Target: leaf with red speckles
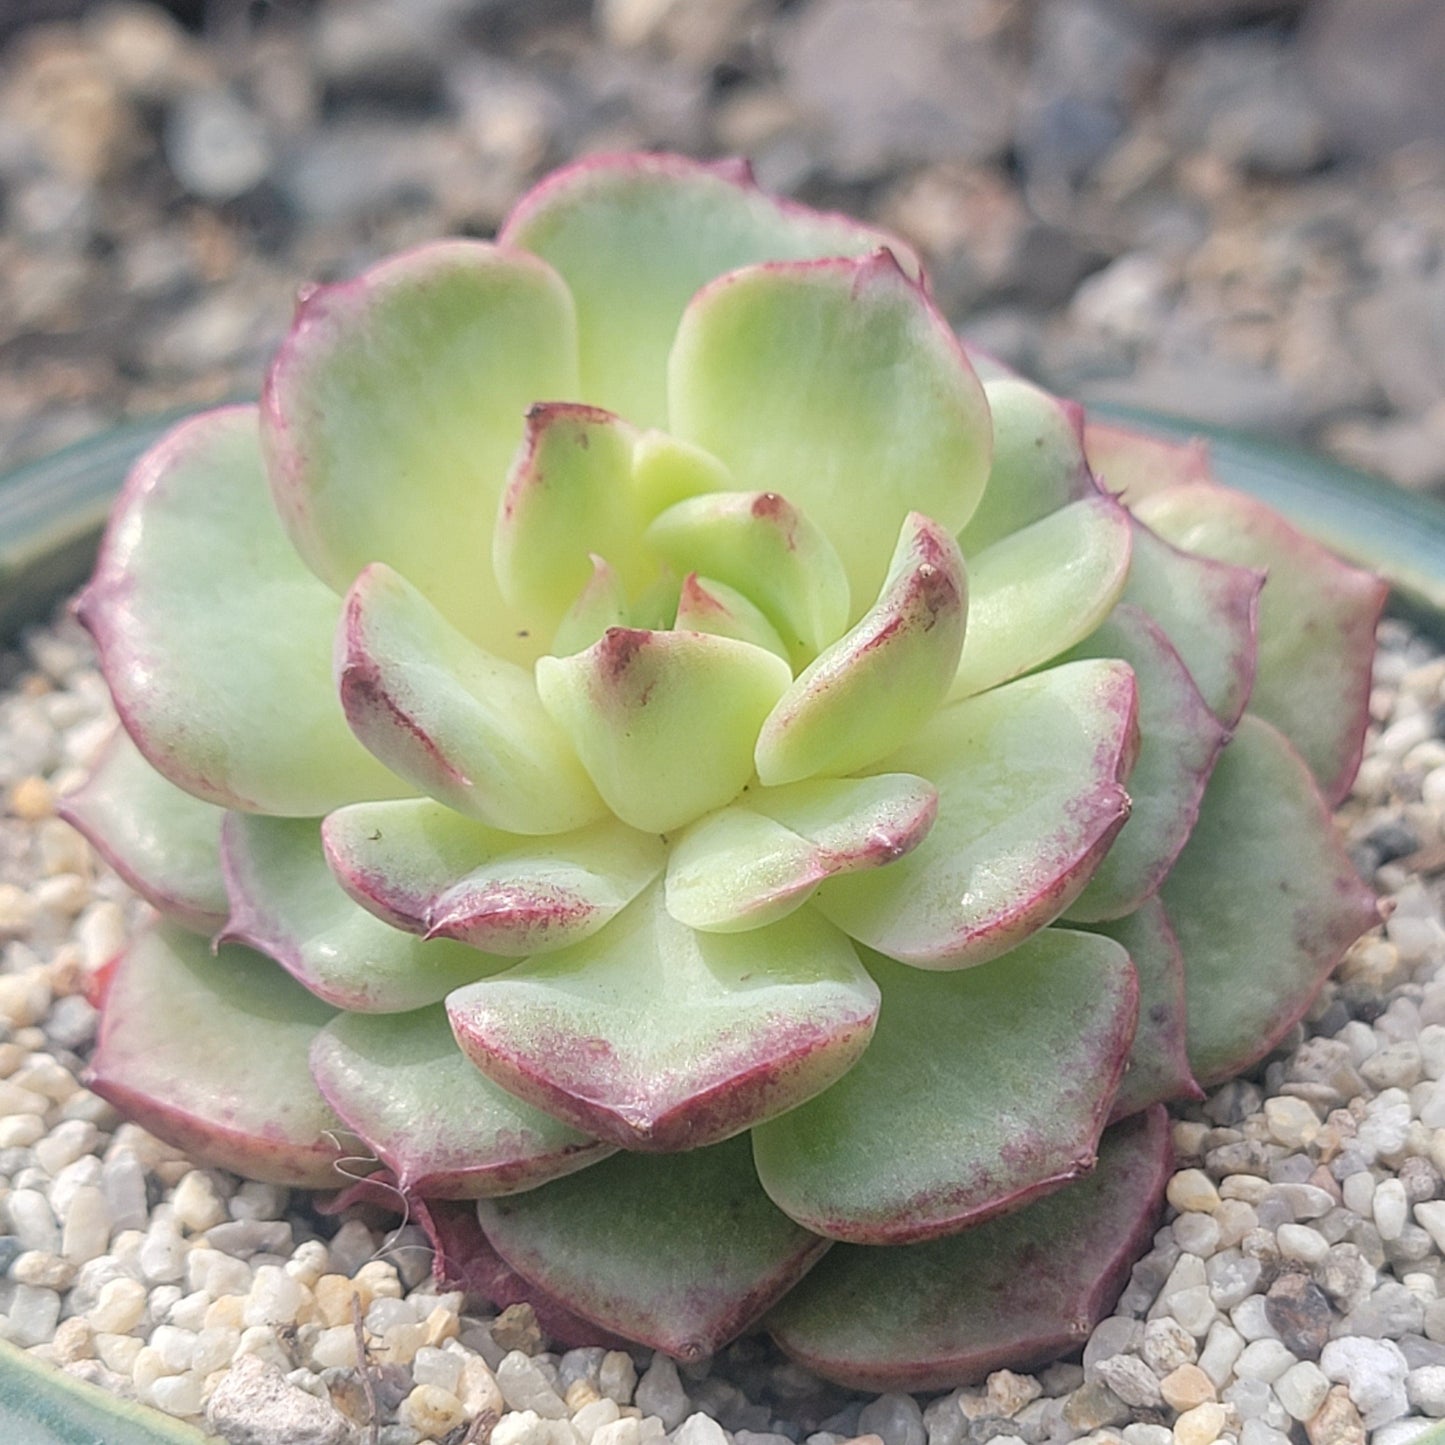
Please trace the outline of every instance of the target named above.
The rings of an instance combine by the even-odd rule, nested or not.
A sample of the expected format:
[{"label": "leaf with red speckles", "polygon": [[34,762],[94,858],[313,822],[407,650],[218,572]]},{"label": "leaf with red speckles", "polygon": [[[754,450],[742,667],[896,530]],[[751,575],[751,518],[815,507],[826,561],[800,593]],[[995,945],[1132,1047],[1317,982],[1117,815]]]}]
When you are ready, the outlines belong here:
[{"label": "leaf with red speckles", "polygon": [[512,963],[450,939],[425,940],[387,925],[348,896],[327,865],[317,819],[290,820],[231,813],[223,826],[223,853],[231,910],[222,939],[243,944],[269,955],[318,998],[336,1007],[367,1013],[401,1012],[437,1002],[457,987]]},{"label": "leaf with red speckles", "polygon": [[414,787],[493,828],[527,834],[561,833],[604,818],[607,810],[562,733],[540,704],[531,670],[482,650],[454,627],[409,581],[379,562],[364,569],[347,594],[336,640],[336,681],[349,726],[367,750]]},{"label": "leaf with red speckles", "polygon": [[1007,536],[1076,501],[1099,494],[1086,462],[1081,438],[1082,410],[1076,403],[1061,400],[1017,376],[983,378],[993,429],[993,458],[988,483],[978,508],[958,537],[966,559],[970,558]]},{"label": "leaf with red speckles", "polygon": [[735,271],[699,291],[684,312],[668,361],[669,426],[676,435],[709,451],[729,468],[741,490],[782,493],[826,533],[844,563],[855,622],[876,597],[889,568],[892,544],[909,512],[920,512],[953,534],[969,520],[985,487],[992,445],[985,395],[947,322],[887,250],[867,257],[757,266]]},{"label": "leaf with red speckles", "polygon": [[1160,489],[1180,483],[1214,480],[1207,441],[1197,438],[1182,442],[1150,436],[1124,425],[1088,417],[1083,427],[1083,443],[1089,464],[1102,486],[1130,507]]},{"label": "leaf with red speckles", "polygon": [[442,1007],[384,1016],[340,1015],[318,1034],[310,1049],[311,1071],[328,1102],[391,1170],[403,1191],[433,1198],[465,1198],[514,1192],[593,1164],[613,1151],[509,1095],[479,1073],[459,1050]]},{"label": "leaf with red speckles", "polygon": [[1189,837],[1211,771],[1227,736],[1224,727],[1206,705],[1186,667],[1158,624],[1139,608],[1126,603],[1116,607],[1107,621],[1069,655],[1073,657],[1110,657],[1125,660],[1134,670],[1140,698],[1140,751],[1128,785],[1132,805],[1130,817],[1078,899],[1066,911],[1071,922],[1121,917],[1136,910],[1160,885]]},{"label": "leaf with red speckles", "polygon": [[1306,765],[1284,736],[1264,720],[1247,713],[1215,768],[1194,833],[1161,892],[1186,960],[1188,1050],[1195,1075],[1205,1086],[1233,1076],[1266,1054],[1303,1014],[1348,945],[1378,919],[1375,897],[1358,877],[1334,829],[1330,814]]},{"label": "leaf with red speckles", "polygon": [[746,1137],[739,1138],[674,1155],[618,1154],[587,1171],[524,1194],[479,1202],[477,1213],[489,1242],[509,1265],[580,1315],[628,1338],[683,1360],[703,1359],[744,1330],[802,1277],[830,1246],[800,1227],[774,1206],[757,1182]]},{"label": "leaf with red speckles", "polygon": [[358,904],[394,927],[431,938],[455,939],[487,952],[519,957],[569,945],[596,932],[641,892],[663,867],[666,853],[660,840],[611,819],[572,832],[539,837],[516,836],[487,827],[430,800],[398,800],[392,802],[354,805],[331,812],[321,825],[326,858],[339,883]]},{"label": "leaf with red speckles", "polygon": [[1156,897],[1147,900],[1132,914],[1109,922],[1087,926],[1125,946],[1139,976],[1139,1019],[1126,1070],[1112,1105],[1110,1123],[1157,1103],[1203,1097],[1191,1071],[1187,1051],[1185,1003],[1185,974],[1183,954],[1161,901]]},{"label": "leaf with red speckles", "polygon": [[687,1149],[730,1136],[823,1090],[854,1064],[867,1045],[877,1013],[878,993],[847,938],[808,908],[740,934],[702,934],[677,923],[667,912],[660,884],[645,894],[602,932],[578,945],[528,960],[507,973],[457,990],[446,1002],[457,1039],[477,1067],[506,1089],[581,1130],[626,1148],[657,1151]]},{"label": "leaf with red speckles", "polygon": [[683,832],[670,852],[666,880],[667,910],[682,924],[707,931],[730,932],[777,920],[805,903],[824,879],[892,864],[921,842],[937,816],[937,791],[925,780],[905,774],[885,774],[863,778],[815,780],[776,788],[750,790],[738,804],[709,815]]},{"label": "leaf with red speckles", "polygon": [[940,798],[937,822],[918,848],[888,867],[824,881],[812,904],[855,939],[891,957],[928,968],[954,968],[996,957],[1057,917],[1077,895],[1129,813],[1125,783],[1137,749],[1136,688],[1132,672],[1124,662],[1093,660],[1062,665],[944,707],[903,747],[883,761],[882,768],[920,775],[937,786]]},{"label": "leaf with red speckles", "polygon": [[1248,707],[1283,732],[1309,764],[1332,807],[1345,798],[1359,765],[1367,721],[1376,625],[1389,589],[1382,579],[1348,565],[1258,501],[1206,482],[1160,490],[1139,503],[1139,517],[1178,546],[1205,556],[1265,571],[1269,575],[1260,598],[1258,667]]},{"label": "leaf with red speckles", "polygon": [[740,266],[766,261],[850,255],[890,245],[913,275],[920,267],[904,242],[846,216],[821,213],[764,193],[741,162],[703,163],[674,155],[593,155],[553,174],[519,200],[501,230],[499,240],[543,257],[563,275],[577,303],[581,353],[581,395],[642,425],[663,426],[668,416],[665,383],[667,356],[687,301],[705,283]]},{"label": "leaf with red speckles", "polygon": [[319,1189],[338,1183],[336,1131],[345,1128],[313,1083],[306,1057],[314,1037],[335,1013],[266,957],[230,944],[213,953],[207,941],[164,923],[139,937],[123,956],[109,987],[97,1047],[87,1075],[88,1086],[150,1131],[202,1161],[258,1180]]},{"label": "leaf with red speckles", "polygon": [[1123,591],[1129,573],[1132,531],[1127,513],[1110,498],[1094,495],[1075,502],[998,541],[969,561],[970,600],[967,634],[948,696],[956,699],[970,696],[1008,681],[1051,661],[1093,631],[1106,617]]},{"label": "leaf with red speckles", "polygon": [[123,729],[116,728],[86,782],[65,796],[57,811],[79,830],[136,892],[172,919],[201,933],[212,934],[226,921],[228,904],[221,871],[219,839],[224,810],[177,787],[145,761]]},{"label": "leaf with red speckles", "polygon": [[793,1359],[829,1379],[863,1390],[936,1390],[980,1380],[997,1368],[1027,1369],[1079,1347],[1111,1307],[1134,1261],[1150,1238],[1173,1162],[1167,1117],[1161,1106],[1106,1131],[1094,1173],[1019,1211],[943,1239],[886,1249],[838,1245],[764,1321],[776,1341]]},{"label": "leaf with red speckles", "polygon": [[851,594],[841,558],[827,536],[805,515],[779,494],[721,491],[682,500],[660,512],[647,529],[648,546],[680,572],[700,574],[734,588],[755,604],[777,631],[793,664],[804,665],[846,628]]},{"label": "leaf with red speckles", "polygon": [[944,974],[916,970],[868,952],[863,956],[882,993],[879,1025],[863,1059],[829,1090],[752,1132],[757,1170],[767,1192],[785,1212],[816,1233],[861,1244],[905,1244],[956,1232],[1046,1193],[1088,1172],[1134,1037],[1139,987],[1126,950],[1106,938],[1060,929],[1045,929],[990,964]]},{"label": "leaf with red speckles", "polygon": [[785,661],[789,661],[789,650],[766,614],[746,595],[727,584],[691,572],[683,579],[674,622],[674,630],[704,632],[745,642],[774,653]]},{"label": "leaf with red speckles", "polygon": [[509,1267],[483,1235],[474,1203],[434,1200],[419,1197],[410,1201],[411,1216],[421,1225],[433,1249],[433,1278],[440,1287],[464,1291],[470,1298],[484,1301],[500,1311],[516,1304],[530,1304],[541,1329],[554,1344],[565,1349],[600,1346],[605,1349],[630,1349],[632,1342],[576,1315],[571,1309]]},{"label": "leaf with red speckles", "polygon": [[695,632],[610,629],[594,647],[565,658],[543,657],[535,668],[542,705],[571,742],[601,796],[623,822],[648,833],[666,833],[732,801],[753,775],[753,750],[759,727],[792,681],[788,665],[774,653],[731,638]]},{"label": "leaf with red speckles", "polygon": [[867,767],[908,739],[943,700],[963,647],[967,596],[962,557],[952,536],[921,513],[910,513],[903,523],[887,576],[875,604],[850,631],[822,652],[794,680],[761,725],[754,756],[760,780],[770,788],[817,776],[843,776]]}]

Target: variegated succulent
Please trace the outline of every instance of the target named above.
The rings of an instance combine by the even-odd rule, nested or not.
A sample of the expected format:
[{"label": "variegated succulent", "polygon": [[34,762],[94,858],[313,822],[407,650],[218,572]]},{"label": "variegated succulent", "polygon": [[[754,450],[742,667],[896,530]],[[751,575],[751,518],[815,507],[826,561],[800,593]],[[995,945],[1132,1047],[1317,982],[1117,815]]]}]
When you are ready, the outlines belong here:
[{"label": "variegated succulent", "polygon": [[164,917],[123,956],[108,985],[93,1087],[157,1133],[242,1174],[312,1188],[339,1185],[342,1154],[369,1156],[434,1232],[441,1268],[508,1300],[525,1292],[560,1338],[619,1337],[696,1358],[761,1320],[788,1352],[832,1378],[868,1386],[936,1386],[1066,1350],[1105,1306],[1150,1227],[1170,1159],[1162,1107],[1259,1060],[1288,1030],[1375,910],[1335,839],[1329,814],[1358,764],[1380,583],[1335,560],[1261,505],[1214,484],[1202,454],[1104,427],[959,345],[907,246],[868,227],[765,196],[741,167],[636,155],[589,160],[556,174],[520,201],[495,243],[440,241],[304,294],[257,406],[220,409],[182,425],[140,462],[120,499],[81,605],[124,727],[69,815]]}]

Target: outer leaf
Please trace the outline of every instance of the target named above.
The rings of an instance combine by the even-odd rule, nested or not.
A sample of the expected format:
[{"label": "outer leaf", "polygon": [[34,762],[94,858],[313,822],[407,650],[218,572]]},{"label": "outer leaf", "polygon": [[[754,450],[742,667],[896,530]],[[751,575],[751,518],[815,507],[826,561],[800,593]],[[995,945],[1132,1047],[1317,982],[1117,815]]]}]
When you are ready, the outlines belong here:
[{"label": "outer leaf", "polygon": [[592,935],[629,903],[662,869],[665,853],[659,841],[611,820],[567,834],[525,839],[484,827],[430,801],[402,801],[337,809],[321,825],[328,864],[345,890],[367,910],[397,928],[428,936],[456,939],[510,958],[562,947]]},{"label": "outer leaf", "polygon": [[455,988],[511,963],[449,940],[426,941],[391,927],[350,899],[326,864],[318,820],[285,820],[230,813],[223,828],[224,863],[232,910],[224,934],[225,941],[245,944],[271,956],[313,994],[335,1007],[367,1013],[401,1012],[439,1001]]},{"label": "outer leaf", "polygon": [[227,897],[221,874],[219,840],[223,810],[178,788],[144,759],[122,728],[116,728],[86,782],[65,797],[59,808],[61,816],[76,827],[132,888],[155,907],[184,926],[204,934],[211,934],[226,921]]},{"label": "outer leaf", "polygon": [[1210,773],[1228,734],[1207,705],[1162,629],[1144,611],[1128,603],[1118,605],[1108,620],[1070,655],[1076,657],[1116,657],[1128,662],[1134,671],[1140,695],[1140,752],[1128,784],[1133,808],[1128,821],[1068,914],[1071,920],[1118,918],[1133,912],[1159,887],[1190,835]]},{"label": "outer leaf", "polygon": [[836,638],[846,625],[850,606],[849,583],[840,557],[825,533],[777,493],[720,492],[681,501],[662,512],[648,529],[647,539],[652,548],[681,572],[695,572],[718,580],[750,598],[778,630],[792,659],[801,666]]},{"label": "outer leaf", "polygon": [[1094,496],[1073,503],[1008,536],[974,557],[971,563],[969,624],[950,697],[965,697],[1010,680],[1058,656],[1097,628],[1122,593],[1130,570],[1131,529],[1127,514],[1108,497]]},{"label": "outer leaf", "polygon": [[539,658],[535,677],[543,706],[568,737],[601,796],[624,823],[648,832],[664,833],[732,800],[751,777],[757,730],[792,679],[788,666],[773,653],[733,639],[699,633],[612,629],[593,648],[568,658]]},{"label": "outer leaf", "polygon": [[365,568],[347,596],[336,643],[338,688],[352,731],[375,756],[422,791],[495,828],[525,834],[559,833],[605,817],[606,808],[560,730],[543,709],[530,671],[479,649],[441,615],[416,588],[383,563]]},{"label": "outer leaf", "polygon": [[631,617],[626,591],[616,573],[604,559],[594,554],[590,558],[592,569],[591,576],[563,616],[554,634],[551,651],[556,656],[568,656],[593,646],[610,628],[627,626]]},{"label": "outer leaf", "polygon": [[1161,626],[1188,669],[1208,705],[1227,729],[1235,727],[1250,697],[1256,673],[1259,596],[1265,580],[1263,572],[1179,550],[1134,517],[1132,559],[1124,600],[1143,609]]},{"label": "outer leaf", "polygon": [[958,1232],[1051,1191],[1093,1168],[1097,1145],[1133,1039],[1140,995],[1134,969],[1123,947],[1093,935],[1047,928],[986,966],[943,975],[923,972],[870,953],[865,959],[883,994],[878,1030],[859,1064],[822,1095],[754,1130],[754,1155],[762,1185],[784,1212],[818,1234],[862,1244],[906,1244]]},{"label": "outer leaf", "polygon": [[330,643],[339,609],[337,599],[299,563],[270,507],[257,446],[255,408],[233,407],[204,414],[172,431],[137,463],[112,514],[94,576],[79,602],[79,616],[96,640],[102,669],[125,727],[150,764],[190,794],[222,806],[298,816],[318,813],[345,800],[394,794],[398,784],[348,733],[330,678]]},{"label": "outer leaf", "polygon": [[1173,1164],[1167,1119],[1162,1107],[1108,1131],[1101,1144],[1099,1166],[1089,1177],[1022,1210],[949,1238],[888,1250],[841,1245],[772,1312],[766,1326],[786,1352],[806,1367],[852,1388],[872,1390],[934,1390],[982,1379],[996,1368],[1028,1368],[1080,1346],[1111,1306],[1132,1264],[1149,1240]]},{"label": "outer leaf", "polygon": [[1252,710],[1278,727],[1294,743],[1314,771],[1327,801],[1337,805],[1347,793],[1359,764],[1367,720],[1375,628],[1387,594],[1384,581],[1345,564],[1263,504],[1204,482],[1159,492],[1139,504],[1142,519],[1182,547],[1230,562],[1265,569],[1270,577],[1261,600],[1258,673],[1251,699]]},{"label": "outer leaf", "polygon": [[507,1263],[583,1316],[612,1331],[686,1361],[703,1359],[740,1333],[801,1278],[827,1249],[829,1243],[807,1233],[776,1209],[756,1182],[746,1138],[665,1157],[620,1153],[581,1177],[561,1180],[525,1194],[479,1203],[478,1214],[488,1239]]},{"label": "outer leaf", "polygon": [[866,778],[813,781],[745,793],[746,801],[701,819],[684,833],[670,852],[666,882],[666,908],[681,924],[707,931],[729,932],[776,920],[802,905],[824,878],[888,865],[920,844],[937,817],[937,791],[924,780],[899,773]]},{"label": "outer leaf", "polygon": [[865,1049],[877,1014],[877,991],[845,938],[808,909],[744,934],[697,934],[670,918],[658,887],[641,898],[600,935],[567,949],[529,960],[506,974],[456,991],[447,1006],[459,1042],[477,1067],[506,1089],[584,1131],[627,1148],[657,1151],[693,1148],[731,1135],[798,1103],[831,1084]]},{"label": "outer leaf", "polygon": [[888,243],[916,274],[917,260],[896,240],[843,216],[821,214],[762,193],[743,163],[703,164],[674,155],[594,156],[558,171],[520,200],[502,228],[500,240],[544,257],[564,276],[577,302],[581,340],[582,396],[646,426],[667,425],[665,377],[667,355],[688,299],[705,283],[726,272],[755,262],[860,254]]},{"label": "outer leaf", "polygon": [[308,292],[267,377],[262,404],[263,434],[273,495],[295,547],[320,579],[342,594],[363,567],[380,560],[413,580],[451,622],[493,652],[523,660],[538,655],[541,639],[517,636],[488,566],[493,522],[525,410],[535,400],[576,394],[576,325],[570,296],[557,274],[534,257],[477,242],[449,241],[429,245],[382,262],[354,280]]},{"label": "outer leaf", "polygon": [[1104,487],[1131,507],[1156,491],[1175,484],[1215,481],[1207,443],[1198,437],[1180,441],[1149,436],[1130,427],[1090,417],[1083,426],[1083,441],[1089,464]]},{"label": "outer leaf", "polygon": [[374,1149],[405,1191],[435,1199],[471,1198],[526,1189],[594,1163],[613,1151],[505,1093],[476,1071],[459,1051],[441,1006],[401,1015],[373,1016],[346,1013],[333,1020],[314,1040],[309,1057],[316,1082],[337,1113]]},{"label": "outer leaf", "polygon": [[306,1060],[312,1039],[334,1013],[267,959],[236,946],[223,946],[214,954],[201,938],[163,924],[133,942],[110,981],[97,1047],[86,1078],[89,1086],[134,1121],[198,1159],[259,1180],[315,1189],[337,1183],[335,1130],[343,1127],[312,1083]]},{"label": "outer leaf", "polygon": [[1185,971],[1183,955],[1162,903],[1156,897],[1146,900],[1134,914],[1090,927],[1123,945],[1128,951],[1138,973],[1140,1002],[1139,1021],[1125,1074],[1114,1100],[1109,1122],[1117,1121],[1157,1103],[1204,1097],[1190,1070],[1186,1044]]},{"label": "outer leaf", "polygon": [[814,905],[853,937],[887,955],[929,969],[977,964],[1007,951],[1069,907],[1128,815],[1129,801],[1123,786],[1137,750],[1136,691],[1131,670],[1121,662],[1092,661],[1061,666],[946,707],[923,728],[918,737],[885,760],[887,769],[919,774],[935,784],[940,794],[938,821],[918,849],[888,868],[828,881],[818,891]]},{"label": "outer leaf", "polygon": [[757,740],[755,760],[761,782],[772,787],[821,774],[836,776],[855,772],[877,761],[914,733],[943,700],[963,648],[967,599],[962,557],[952,536],[920,513],[908,514],[885,582],[876,603],[850,631],[823,652],[796,678],[765,720]]},{"label": "outer leaf", "polygon": [[525,438],[511,469],[492,541],[492,558],[502,596],[544,634],[550,634],[593,573],[592,555],[600,555],[634,592],[651,579],[641,548],[643,518],[633,498],[632,469],[637,430],[608,411],[572,403],[542,402],[528,409]]},{"label": "outer leaf", "polygon": [[957,532],[973,512],[987,477],[991,437],[984,394],[946,321],[885,250],[865,259],[754,267],[728,276],[700,291],[683,317],[669,363],[669,400],[673,431],[719,456],[743,489],[781,492],[825,531],[842,557],[851,587],[855,618],[878,592],[889,565],[888,545],[912,510],[922,512],[949,532]]},{"label": "outer leaf", "polygon": [[1302,760],[1282,735],[1263,720],[1247,714],[1216,768],[1194,833],[1164,887],[1163,898],[1183,950],[1186,965],[1189,1054],[1195,1075],[1205,1086],[1234,1075],[1267,1053],[1302,1015],[1347,946],[1378,918],[1375,899],[1356,874],[1334,831],[1327,808]]},{"label": "outer leaf", "polygon": [[993,427],[993,457],[987,485],[979,506],[958,538],[967,558],[1075,501],[1099,493],[1084,457],[1082,440],[1083,412],[1077,403],[1061,400],[1020,378],[1010,376],[983,381]]}]

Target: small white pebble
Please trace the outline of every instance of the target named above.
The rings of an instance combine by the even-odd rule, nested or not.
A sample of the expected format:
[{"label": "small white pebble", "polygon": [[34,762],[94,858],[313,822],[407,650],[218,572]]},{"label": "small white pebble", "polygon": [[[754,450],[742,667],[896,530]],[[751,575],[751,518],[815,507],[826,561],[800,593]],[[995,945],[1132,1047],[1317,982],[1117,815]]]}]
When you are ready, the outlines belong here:
[{"label": "small white pebble", "polygon": [[1324,1260],[1329,1250],[1329,1242],[1319,1231],[1308,1226],[1289,1223],[1280,1226],[1275,1237],[1283,1257],[1314,1265]]},{"label": "small white pebble", "polygon": [[1181,1213],[1193,1211],[1212,1213],[1219,1207],[1220,1195],[1213,1181],[1200,1169],[1185,1169],[1174,1174],[1169,1181],[1166,1191],[1168,1202]]}]

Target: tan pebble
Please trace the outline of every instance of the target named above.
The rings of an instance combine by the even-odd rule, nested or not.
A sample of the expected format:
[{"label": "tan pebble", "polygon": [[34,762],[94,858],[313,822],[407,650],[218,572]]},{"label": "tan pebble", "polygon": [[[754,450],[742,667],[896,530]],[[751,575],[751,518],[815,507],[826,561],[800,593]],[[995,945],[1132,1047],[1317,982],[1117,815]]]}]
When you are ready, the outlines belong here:
[{"label": "tan pebble", "polygon": [[0,974],[0,1019],[17,1028],[35,1025],[44,1018],[50,1006],[52,993],[43,968],[36,968],[13,974]]},{"label": "tan pebble", "polygon": [[574,1381],[568,1388],[564,1397],[569,1415],[574,1415],[580,1410],[601,1398],[599,1393],[589,1380],[582,1378]]},{"label": "tan pebble", "polygon": [[53,1342],[53,1348],[59,1363],[67,1363],[94,1358],[94,1332],[88,1322],[82,1317],[72,1317],[61,1322],[57,1327]]},{"label": "tan pebble", "polygon": [[462,1423],[465,1417],[461,1403],[455,1395],[439,1386],[432,1384],[422,1384],[415,1387],[402,1403],[398,1416],[399,1422],[416,1430],[426,1439],[439,1440]]},{"label": "tan pebble", "polygon": [[1306,1423],[1306,1432],[1311,1445],[1366,1445],[1366,1432],[1359,1411],[1351,1400],[1344,1384],[1337,1384],[1330,1389],[1323,1405]]},{"label": "tan pebble", "polygon": [[1186,1412],[1214,1399],[1216,1394],[1215,1387],[1208,1375],[1197,1364],[1179,1365],[1160,1381],[1160,1391],[1166,1403],[1177,1411]]},{"label": "tan pebble", "polygon": [[12,816],[28,822],[35,822],[54,815],[54,796],[50,785],[41,776],[29,776],[16,783],[10,790],[8,801],[8,809]]},{"label": "tan pebble", "polygon": [[432,1310],[422,1325],[424,1345],[439,1346],[448,1340],[456,1338],[459,1334],[460,1324],[458,1316],[454,1311],[443,1306],[438,1306]]},{"label": "tan pebble", "polygon": [[505,1404],[499,1387],[490,1369],[481,1357],[469,1354],[465,1359],[456,1391],[468,1419],[472,1419],[486,1411],[499,1417],[505,1411]]},{"label": "tan pebble", "polygon": [[97,1332],[93,1339],[95,1354],[106,1367],[116,1373],[130,1377],[137,1357],[144,1346],[144,1342],[138,1338],[128,1334]]},{"label": "tan pebble", "polygon": [[1214,1212],[1220,1204],[1220,1194],[1213,1182],[1201,1169],[1186,1169],[1178,1172],[1171,1177],[1167,1187],[1167,1197],[1170,1204],[1179,1212]]},{"label": "tan pebble", "polygon": [[524,1302],[506,1307],[489,1328],[496,1345],[505,1351],[519,1349],[529,1355],[534,1355],[542,1349],[543,1335],[531,1305]]},{"label": "tan pebble", "polygon": [[338,1325],[321,1330],[311,1345],[311,1361],[317,1370],[338,1367],[353,1368],[358,1364],[355,1328],[350,1325]]},{"label": "tan pebble", "polygon": [[395,1267],[388,1260],[370,1260],[356,1272],[355,1281],[358,1285],[363,1285],[369,1290],[371,1298],[401,1298],[404,1292]]},{"label": "tan pebble", "polygon": [[1265,1101],[1264,1111],[1271,1137],[1277,1143],[1293,1148],[1307,1147],[1317,1137],[1322,1126],[1313,1108],[1303,1099],[1286,1095],[1271,1098]]},{"label": "tan pebble", "polygon": [[1174,1424],[1174,1438],[1178,1445],[1212,1445],[1219,1436],[1225,1425],[1228,1413],[1224,1405],[1211,1401],[1196,1406],[1181,1414]]},{"label": "tan pebble", "polygon": [[222,1328],[239,1330],[243,1328],[245,1308],[245,1297],[237,1294],[223,1296],[213,1301],[206,1309],[202,1327],[209,1329]]},{"label": "tan pebble", "polygon": [[14,1259],[9,1272],[12,1279],[19,1284],[64,1292],[74,1282],[77,1265],[59,1255],[45,1251],[31,1250],[22,1253]]},{"label": "tan pebble", "polygon": [[218,1193],[213,1178],[203,1171],[192,1169],[181,1179],[176,1187],[172,1202],[176,1220],[190,1233],[201,1233],[222,1223],[228,1217],[225,1205]]},{"label": "tan pebble", "polygon": [[25,891],[13,884],[0,884],[0,936],[15,938],[27,933],[34,924],[37,912],[36,902]]},{"label": "tan pebble", "polygon": [[415,1357],[417,1350],[427,1343],[425,1325],[418,1323],[399,1323],[390,1327],[381,1338],[374,1343],[374,1353],[378,1362],[409,1365]]},{"label": "tan pebble", "polygon": [[163,1376],[174,1372],[168,1368],[160,1351],[147,1345],[142,1347],[136,1354],[131,1370],[131,1376],[138,1393],[144,1398],[152,1385]]},{"label": "tan pebble", "polygon": [[1042,1393],[1042,1386],[1031,1376],[1020,1375],[1006,1369],[993,1372],[986,1379],[986,1396],[994,1412],[1000,1417],[1011,1418]]},{"label": "tan pebble", "polygon": [[147,1300],[147,1288],[139,1281],[125,1276],[107,1281],[100,1289],[96,1302],[85,1316],[96,1333],[126,1334],[138,1324],[144,1313]]},{"label": "tan pebble", "polygon": [[318,1279],[313,1287],[315,1306],[318,1321],[325,1326],[333,1327],[351,1323],[353,1316],[353,1301],[357,1302],[363,1317],[372,1302],[372,1292],[363,1281],[353,1281],[339,1274],[325,1274]]}]

